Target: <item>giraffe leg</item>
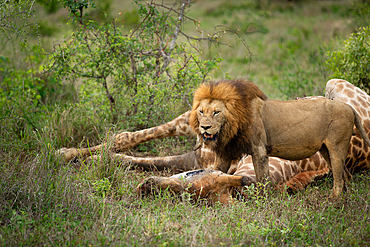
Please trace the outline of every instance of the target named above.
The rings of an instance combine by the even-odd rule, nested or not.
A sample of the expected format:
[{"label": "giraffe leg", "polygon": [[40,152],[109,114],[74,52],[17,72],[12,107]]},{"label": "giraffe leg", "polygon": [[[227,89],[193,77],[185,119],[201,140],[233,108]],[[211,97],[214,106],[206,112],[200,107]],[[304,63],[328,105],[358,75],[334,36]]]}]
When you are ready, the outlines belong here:
[{"label": "giraffe leg", "polygon": [[114,151],[122,151],[133,147],[137,145],[151,140],[165,138],[165,137],[182,136],[196,136],[192,130],[188,123],[189,119],[190,111],[189,111],[176,118],[169,122],[156,127],[151,128],[134,132],[123,132],[115,136],[111,143],[105,143],[93,147],[77,149],[75,148],[62,148],[56,151],[56,155],[61,156],[64,163],[71,161],[77,157],[81,158],[95,154],[95,152],[103,149],[104,148],[108,148]]},{"label": "giraffe leg", "polygon": [[[117,162],[124,162],[129,164],[135,167],[139,167],[145,170],[156,170],[160,171],[165,170],[170,170],[174,172],[178,172],[187,171],[194,169],[199,169],[200,167],[194,151],[181,155],[161,157],[137,157],[114,153],[110,156]],[[88,164],[92,162],[97,162],[102,159],[100,155],[93,155],[86,158],[84,162]]]},{"label": "giraffe leg", "polygon": [[329,168],[327,167],[323,167],[325,168],[315,171],[308,171],[296,174],[294,177],[281,186],[280,186],[282,189],[287,188],[288,193],[295,193],[300,190],[302,190],[310,184],[314,179],[323,177],[325,175],[329,173]]},{"label": "giraffe leg", "polygon": [[200,167],[196,158],[194,151],[181,155],[162,157],[154,157],[140,158],[131,156],[127,156],[122,154],[114,154],[117,159],[122,162],[129,162],[134,166],[144,168],[145,170],[149,170],[153,169],[160,170],[170,169],[170,170],[179,172],[184,171],[188,171],[193,169],[199,169]]}]

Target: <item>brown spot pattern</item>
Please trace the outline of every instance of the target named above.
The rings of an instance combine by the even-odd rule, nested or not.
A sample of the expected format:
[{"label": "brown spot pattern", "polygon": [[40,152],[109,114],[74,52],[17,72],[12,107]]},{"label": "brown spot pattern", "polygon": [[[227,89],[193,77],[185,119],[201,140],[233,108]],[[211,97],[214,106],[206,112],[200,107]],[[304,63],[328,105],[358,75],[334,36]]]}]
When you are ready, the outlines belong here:
[{"label": "brown spot pattern", "polygon": [[350,105],[356,109],[360,108],[360,106],[358,102],[354,100],[350,100]]},{"label": "brown spot pattern", "polygon": [[347,89],[344,90],[343,93],[344,94],[348,97],[350,98],[354,98],[354,94],[355,95],[353,91],[347,88]]},{"label": "brown spot pattern", "polygon": [[336,89],[335,87],[336,91],[341,92],[344,88],[343,84],[337,84]]},{"label": "brown spot pattern", "polygon": [[363,125],[365,130],[368,135],[369,135],[370,131],[370,119],[364,119],[363,121]]}]

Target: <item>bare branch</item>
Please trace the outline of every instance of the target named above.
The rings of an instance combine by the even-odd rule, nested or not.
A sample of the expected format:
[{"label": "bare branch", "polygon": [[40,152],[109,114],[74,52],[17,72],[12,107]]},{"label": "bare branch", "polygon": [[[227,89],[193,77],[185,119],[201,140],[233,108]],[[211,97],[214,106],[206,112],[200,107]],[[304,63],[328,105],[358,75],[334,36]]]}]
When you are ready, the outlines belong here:
[{"label": "bare branch", "polygon": [[220,27],[224,27],[225,29],[223,30],[225,33],[228,32],[234,33],[241,41],[243,45],[247,50],[249,54],[250,59],[250,63],[251,62],[253,54],[252,53],[250,50],[248,45],[244,38],[236,31],[225,26],[221,25],[217,26],[216,27],[216,28]]},{"label": "bare branch", "polygon": [[[132,32],[130,36],[130,38],[132,38],[134,34],[139,28],[146,20],[152,13],[152,11],[150,11],[145,17],[142,21]],[[138,37],[140,35],[139,33]]]},{"label": "bare branch", "polygon": [[[174,9],[161,4],[152,3],[152,5],[162,7],[169,10],[174,12],[180,15],[181,15],[181,13],[175,10]],[[183,15],[183,18],[185,18],[194,22],[194,23],[198,23],[200,22],[196,20],[185,15]],[[188,2],[190,2],[189,0]]]},{"label": "bare branch", "polygon": [[175,30],[174,35],[173,33],[173,38],[170,45],[169,50],[169,54],[165,57],[163,67],[162,65],[161,74],[165,70],[168,65],[169,64],[172,51],[174,49],[178,35],[180,31],[180,26],[183,20],[184,13],[186,5],[190,4],[190,0],[183,0],[183,5],[182,3],[181,11],[179,15],[177,24]]},{"label": "bare branch", "polygon": [[180,30],[180,34],[181,34],[186,37],[190,45],[198,51],[199,51],[198,49],[191,44],[190,40],[203,41],[208,41],[213,42],[218,44],[223,45],[230,47],[231,47],[233,46],[225,43],[223,43],[221,42],[216,40],[217,38],[216,36],[212,36],[207,38],[196,38],[188,35],[181,31]]}]

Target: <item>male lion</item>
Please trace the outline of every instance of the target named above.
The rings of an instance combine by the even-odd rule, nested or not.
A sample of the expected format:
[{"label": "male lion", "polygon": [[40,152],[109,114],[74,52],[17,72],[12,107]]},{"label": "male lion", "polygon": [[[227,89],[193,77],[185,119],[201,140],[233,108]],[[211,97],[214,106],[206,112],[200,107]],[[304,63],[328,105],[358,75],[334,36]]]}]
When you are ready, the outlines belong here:
[{"label": "male lion", "polygon": [[265,94],[253,83],[241,79],[237,80],[227,80],[201,85],[196,91],[194,95],[193,107],[190,115],[189,124],[197,134],[201,142],[210,147],[216,154],[216,158],[212,168],[226,173],[230,167],[231,162],[239,159],[246,154],[251,154],[257,181],[264,182],[269,179],[268,155],[289,160],[299,160],[310,157],[319,151],[325,159],[333,173],[334,185],[331,197],[337,197],[343,190],[344,182],[348,183],[351,176],[345,166],[345,160],[350,140],[355,126],[369,147],[370,141],[366,134],[358,116],[351,106],[341,102],[325,99],[290,101],[280,101],[268,100]]}]

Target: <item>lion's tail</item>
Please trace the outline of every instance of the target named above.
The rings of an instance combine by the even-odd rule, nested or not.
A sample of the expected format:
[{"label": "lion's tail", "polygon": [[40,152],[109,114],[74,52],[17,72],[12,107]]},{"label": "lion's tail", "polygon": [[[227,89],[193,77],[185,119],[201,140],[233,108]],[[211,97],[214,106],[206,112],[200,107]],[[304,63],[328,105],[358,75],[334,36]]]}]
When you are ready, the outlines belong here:
[{"label": "lion's tail", "polygon": [[355,116],[355,125],[360,135],[368,146],[370,147],[370,140],[361,122],[361,120],[359,116],[356,111],[352,108],[352,110]]}]

